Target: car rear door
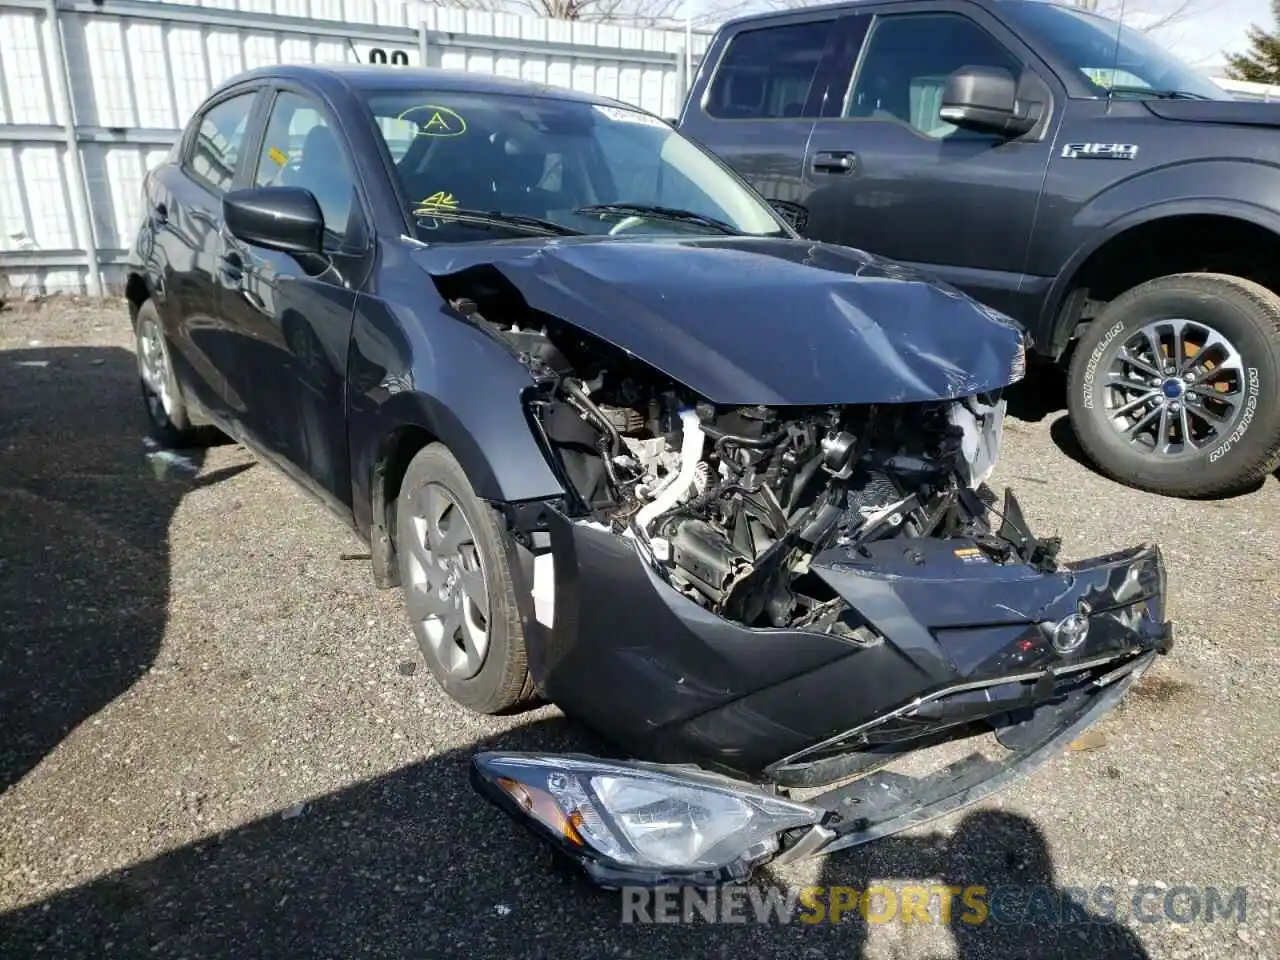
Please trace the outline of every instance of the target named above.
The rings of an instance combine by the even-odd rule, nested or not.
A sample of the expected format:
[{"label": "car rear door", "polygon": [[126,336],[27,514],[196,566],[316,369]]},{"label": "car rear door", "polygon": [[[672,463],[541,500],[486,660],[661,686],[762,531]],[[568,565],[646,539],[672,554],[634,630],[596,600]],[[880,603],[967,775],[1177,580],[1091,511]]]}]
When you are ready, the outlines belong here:
[{"label": "car rear door", "polygon": [[149,215],[156,228],[156,245],[162,248],[162,286],[156,299],[171,347],[171,360],[189,399],[222,421],[228,414],[226,379],[235,362],[225,330],[219,319],[221,198],[232,186],[244,159],[244,147],[260,104],[260,85],[235,86],[206,103],[190,124],[178,150],[178,165],[165,169]]},{"label": "car rear door", "polygon": [[[1043,291],[1029,289],[1024,276],[1028,248],[1058,120],[1053,103],[1062,104],[1065,94],[1048,68],[1002,24],[974,3],[929,1],[866,6],[842,19],[843,54],[832,70],[822,117],[815,121],[804,164],[802,202],[809,212],[806,235],[852,246],[921,267],[1014,316]],[[1050,117],[1035,130],[1015,140],[959,129],[939,118],[940,99],[948,76],[963,65],[1005,68],[1016,79],[1029,69],[1042,85]]]},{"label": "car rear door", "polygon": [[811,9],[783,17],[772,17],[757,23],[748,22],[721,37],[686,104],[680,123],[680,130],[715,153],[766,197],[797,227],[803,226],[803,217],[797,218],[806,146],[826,88],[822,70],[838,17],[835,12]]},{"label": "car rear door", "polygon": [[270,189],[274,186],[305,187],[315,195],[327,222],[324,254],[290,255],[226,236],[221,273],[220,314],[239,362],[229,377],[229,392],[237,397],[236,417],[249,444],[342,513],[349,510],[351,499],[346,410],[346,368],[356,297],[372,264],[372,224],[358,188],[350,147],[329,106],[304,89],[283,84],[272,92],[263,129],[244,172],[245,185]]}]

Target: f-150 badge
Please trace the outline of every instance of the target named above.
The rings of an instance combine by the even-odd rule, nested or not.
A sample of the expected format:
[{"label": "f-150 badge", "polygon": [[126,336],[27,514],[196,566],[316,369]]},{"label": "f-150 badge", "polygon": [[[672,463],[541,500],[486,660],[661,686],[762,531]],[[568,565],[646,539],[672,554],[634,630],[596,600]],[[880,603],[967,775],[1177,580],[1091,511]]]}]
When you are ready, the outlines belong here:
[{"label": "f-150 badge", "polygon": [[1134,160],[1138,152],[1139,147],[1135,144],[1103,143],[1067,143],[1063,148],[1062,154],[1063,158]]}]

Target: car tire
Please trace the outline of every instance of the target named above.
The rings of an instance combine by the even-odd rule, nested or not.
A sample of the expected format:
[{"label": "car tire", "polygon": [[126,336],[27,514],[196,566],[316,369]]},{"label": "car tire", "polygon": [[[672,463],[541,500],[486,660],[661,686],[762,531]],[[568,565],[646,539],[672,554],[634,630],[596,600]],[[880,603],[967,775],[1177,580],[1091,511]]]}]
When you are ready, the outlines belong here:
[{"label": "car tire", "polygon": [[159,314],[153,303],[149,299],[141,304],[134,318],[135,352],[138,364],[140,389],[153,438],[166,447],[185,449],[208,446],[217,441],[218,432],[208,427],[193,425],[180,385],[172,366],[169,349]]},{"label": "car tire", "polygon": [[[1068,372],[1068,407],[1071,424],[1082,449],[1105,475],[1129,486],[1174,497],[1226,496],[1257,486],[1280,462],[1280,297],[1257,283],[1224,274],[1192,273],[1162,277],[1137,286],[1113,300],[1087,328],[1075,348]],[[1155,368],[1152,357],[1164,363],[1164,369]]]},{"label": "car tire", "polygon": [[432,443],[418,452],[407,467],[396,502],[395,520],[397,564],[412,630],[424,660],[439,684],[452,699],[476,713],[500,715],[530,702],[534,691],[527,667],[524,634],[511,572],[513,550],[499,513],[478,498],[457,460],[443,444]]}]

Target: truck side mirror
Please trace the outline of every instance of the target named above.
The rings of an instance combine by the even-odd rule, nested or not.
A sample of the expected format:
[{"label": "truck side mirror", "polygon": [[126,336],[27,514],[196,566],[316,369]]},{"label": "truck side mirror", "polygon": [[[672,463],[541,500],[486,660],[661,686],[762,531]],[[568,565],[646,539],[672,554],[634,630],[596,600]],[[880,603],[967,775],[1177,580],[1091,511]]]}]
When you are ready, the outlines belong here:
[{"label": "truck side mirror", "polygon": [[1013,137],[1019,136],[1031,130],[1039,118],[1040,104],[1018,99],[1018,83],[1008,71],[1001,68],[977,66],[964,66],[952,73],[946,82],[939,112],[941,119],[964,129]]}]

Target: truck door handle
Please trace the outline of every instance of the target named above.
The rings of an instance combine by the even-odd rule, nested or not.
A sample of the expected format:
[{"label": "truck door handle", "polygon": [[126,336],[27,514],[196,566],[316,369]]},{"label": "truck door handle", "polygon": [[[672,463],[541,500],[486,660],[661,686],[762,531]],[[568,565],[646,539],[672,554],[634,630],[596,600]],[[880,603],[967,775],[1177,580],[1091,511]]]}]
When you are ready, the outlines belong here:
[{"label": "truck door handle", "polygon": [[857,158],[855,153],[847,151],[825,151],[816,153],[812,162],[812,167],[815,172],[835,174],[844,174],[852,172],[856,165]]}]

